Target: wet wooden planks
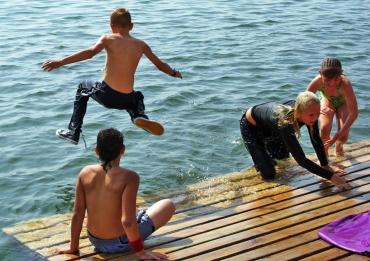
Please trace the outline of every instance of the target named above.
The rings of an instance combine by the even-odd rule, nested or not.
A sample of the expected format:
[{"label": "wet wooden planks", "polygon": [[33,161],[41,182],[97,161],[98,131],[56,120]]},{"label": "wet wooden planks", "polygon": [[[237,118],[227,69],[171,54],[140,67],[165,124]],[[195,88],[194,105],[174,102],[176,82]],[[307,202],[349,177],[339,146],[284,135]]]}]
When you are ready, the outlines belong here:
[{"label": "wet wooden planks", "polygon": [[[351,191],[341,191],[292,163],[283,170],[275,182],[264,182],[252,171],[244,171],[191,186],[182,192],[177,192],[170,195],[177,203],[178,212],[169,225],[155,232],[153,236],[145,242],[146,247],[168,254],[171,260],[369,260],[368,257],[353,254],[333,246],[318,238],[317,232],[321,227],[338,218],[351,214],[364,212],[370,209],[370,139],[346,147],[346,157],[336,162],[346,170],[346,178],[353,187]],[[30,221],[3,230],[42,257],[51,260],[137,260],[134,256],[127,254],[108,255],[96,253],[87,238],[85,229],[81,236],[81,250],[79,256],[55,254],[56,249],[68,245],[70,215],[58,215],[50,218]]]}]

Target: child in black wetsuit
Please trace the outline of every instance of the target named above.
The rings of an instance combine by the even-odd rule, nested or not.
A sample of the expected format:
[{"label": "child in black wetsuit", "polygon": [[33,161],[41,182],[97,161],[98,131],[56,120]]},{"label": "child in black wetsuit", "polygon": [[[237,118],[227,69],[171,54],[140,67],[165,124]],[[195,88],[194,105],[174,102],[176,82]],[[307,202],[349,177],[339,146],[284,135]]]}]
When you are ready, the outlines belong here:
[{"label": "child in black wetsuit", "polygon": [[[295,101],[293,100],[281,104],[274,102],[270,102],[254,106],[248,110],[242,117],[240,121],[241,134],[247,149],[250,153],[256,168],[261,174],[264,179],[274,179],[276,172],[274,167],[275,163],[274,159],[281,159],[288,158],[290,152],[297,163],[309,171],[331,181],[340,188],[350,189],[350,187],[343,178],[335,174],[334,170],[328,166],[328,162],[319,133],[318,124],[318,118],[320,114],[320,101],[313,93],[305,91],[299,94]],[[300,129],[304,124],[308,127],[311,142],[314,148],[320,162],[320,166],[308,159],[306,157],[296,137],[296,133],[300,133]]]}]

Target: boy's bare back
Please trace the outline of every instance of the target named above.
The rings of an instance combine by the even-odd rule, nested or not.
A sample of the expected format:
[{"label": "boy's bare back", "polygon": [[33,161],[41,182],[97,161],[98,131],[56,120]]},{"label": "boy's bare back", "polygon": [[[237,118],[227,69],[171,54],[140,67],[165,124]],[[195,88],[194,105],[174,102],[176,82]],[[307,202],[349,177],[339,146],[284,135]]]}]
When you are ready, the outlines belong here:
[{"label": "boy's bare back", "polygon": [[146,45],[144,42],[134,38],[130,36],[123,36],[117,33],[112,35],[103,36],[101,40],[103,43],[107,53],[106,58],[104,80],[111,88],[124,93],[129,93],[133,91],[134,83],[134,77],[138,64],[143,53]]},{"label": "boy's bare back", "polygon": [[103,239],[109,239],[124,235],[125,233],[121,222],[122,212],[122,203],[125,190],[132,186],[137,187],[139,182],[138,176],[135,172],[119,167],[114,167],[106,173],[101,165],[91,165],[84,168],[79,175],[76,194],[84,195],[80,197],[76,196],[76,200],[79,198],[85,202],[88,216],[88,222],[87,227],[89,232],[96,237]]}]

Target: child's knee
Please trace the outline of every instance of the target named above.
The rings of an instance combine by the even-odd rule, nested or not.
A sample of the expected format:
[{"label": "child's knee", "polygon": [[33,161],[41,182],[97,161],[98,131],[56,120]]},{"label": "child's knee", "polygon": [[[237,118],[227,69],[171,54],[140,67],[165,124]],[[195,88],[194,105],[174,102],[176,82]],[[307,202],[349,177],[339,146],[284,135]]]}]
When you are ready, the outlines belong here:
[{"label": "child's knee", "polygon": [[344,135],[340,138],[339,137],[337,141],[341,143],[346,143],[348,139],[348,135],[349,137],[348,133]]},{"label": "child's knee", "polygon": [[176,211],[176,207],[174,203],[171,199],[164,199],[163,202],[164,200],[165,207],[167,210],[167,211],[171,213],[172,216],[175,211]]},{"label": "child's knee", "polygon": [[273,180],[275,178],[276,172],[274,166],[269,164],[265,164],[261,166],[261,165],[258,166],[258,170],[259,170],[261,175],[264,180]]},{"label": "child's knee", "polygon": [[324,126],[324,125],[320,127],[320,135],[322,139],[322,140],[326,140],[330,139],[330,134],[331,130],[330,126]]}]

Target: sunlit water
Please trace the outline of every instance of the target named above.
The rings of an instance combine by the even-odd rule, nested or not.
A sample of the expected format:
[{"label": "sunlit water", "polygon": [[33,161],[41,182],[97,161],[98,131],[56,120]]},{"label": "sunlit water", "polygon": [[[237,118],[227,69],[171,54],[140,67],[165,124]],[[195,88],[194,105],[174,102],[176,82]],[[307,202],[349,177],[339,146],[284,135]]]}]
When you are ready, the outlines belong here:
[{"label": "sunlit water", "polygon": [[[0,112],[1,175],[0,184],[0,228],[28,219],[69,212],[73,201],[75,179],[80,169],[85,165],[97,162],[93,149],[98,130],[104,127],[116,127],[125,133],[127,150],[122,165],[137,171],[141,176],[140,194],[147,197],[161,191],[176,190],[205,179],[240,170],[251,165],[251,160],[241,141],[239,129],[239,119],[243,110],[249,106],[271,100],[293,99],[298,92],[302,91],[317,72],[322,59],[328,55],[341,58],[345,72],[352,81],[359,103],[360,115],[352,129],[350,143],[368,138],[370,101],[368,97],[370,58],[370,1],[247,1],[243,0],[227,1],[108,1],[7,1],[0,0],[0,65],[1,69]],[[110,33],[109,16],[112,9],[123,5],[131,10],[134,26],[132,35],[146,41],[157,55],[182,72],[183,80],[172,78],[160,72],[145,58],[140,63],[136,77],[136,89],[143,92],[148,115],[164,124],[166,131],[162,137],[155,137],[133,126],[126,111],[108,110],[93,101],[89,102],[83,130],[87,144],[86,150],[82,141],[77,147],[55,137],[55,130],[68,125],[77,84],[84,79],[101,80],[104,57],[103,52],[91,60],[67,66],[50,73],[41,70],[40,65],[45,59],[62,57],[92,45],[101,35]],[[0,260],[22,260],[23,252],[2,233],[0,241]],[[302,143],[307,152],[313,152],[303,129]]]}]

